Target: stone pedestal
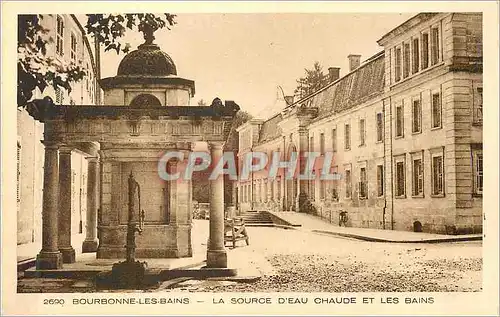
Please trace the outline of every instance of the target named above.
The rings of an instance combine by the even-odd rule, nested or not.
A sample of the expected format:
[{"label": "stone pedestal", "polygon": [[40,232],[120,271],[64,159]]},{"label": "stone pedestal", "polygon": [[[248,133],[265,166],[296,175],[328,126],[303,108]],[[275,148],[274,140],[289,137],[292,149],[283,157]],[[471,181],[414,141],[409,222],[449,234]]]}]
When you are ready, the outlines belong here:
[{"label": "stone pedestal", "polygon": [[58,269],[62,268],[62,256],[58,248],[58,210],[59,182],[58,157],[58,146],[51,143],[45,143],[44,179],[43,204],[42,210],[43,214],[42,226],[42,249],[37,257],[36,264],[36,269]]},{"label": "stone pedestal", "polygon": [[71,244],[71,211],[71,176],[72,172],[71,167],[71,153],[72,149],[67,147],[61,147],[59,150],[59,201],[58,232],[58,246],[63,258],[63,263],[75,263],[75,251]]},{"label": "stone pedestal", "polygon": [[88,170],[87,193],[87,202],[86,225],[86,237],[82,245],[82,253],[89,253],[96,252],[98,247],[97,234],[97,220],[98,198],[98,184],[97,182],[99,178],[98,159],[97,157],[88,157]]},{"label": "stone pedestal", "polygon": [[[209,238],[207,254],[207,268],[227,268],[227,254],[224,247],[224,184],[222,175],[215,179],[210,181],[210,218],[209,223],[210,227],[209,232]],[[224,146],[220,143],[211,143],[210,146],[212,165],[217,164],[222,157],[223,153],[222,148]]]}]

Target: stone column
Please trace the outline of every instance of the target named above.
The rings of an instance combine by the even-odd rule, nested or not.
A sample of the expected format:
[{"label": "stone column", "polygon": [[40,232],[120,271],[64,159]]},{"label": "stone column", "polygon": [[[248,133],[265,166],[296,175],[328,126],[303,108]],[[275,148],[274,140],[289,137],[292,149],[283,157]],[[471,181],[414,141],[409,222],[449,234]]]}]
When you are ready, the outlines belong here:
[{"label": "stone column", "polygon": [[[298,174],[303,175],[305,172],[307,162],[305,154],[309,149],[308,148],[309,144],[308,131],[305,127],[299,127],[299,151],[298,162],[297,162],[299,170]],[[296,199],[296,211],[301,212],[306,212],[303,207],[304,204],[308,197],[308,188],[309,180],[305,179],[302,179],[297,182],[298,187]]]},{"label": "stone column", "polygon": [[88,163],[87,199],[86,229],[86,237],[83,243],[82,248],[82,253],[87,253],[96,252],[98,247],[97,232],[97,221],[98,197],[98,184],[99,176],[98,161],[98,157],[87,157]]},{"label": "stone column", "polygon": [[[218,178],[210,181],[210,201],[209,240],[207,254],[207,267],[212,268],[227,268],[227,254],[224,245],[224,183],[223,176],[219,176]],[[209,144],[211,155],[212,165],[215,166],[223,156],[223,143],[211,143]]]},{"label": "stone column", "polygon": [[71,229],[72,225],[71,214],[72,213],[71,206],[71,191],[72,187],[71,178],[72,174],[71,161],[71,155],[72,149],[68,147],[61,147],[59,150],[59,197],[58,236],[58,247],[63,259],[63,263],[75,263],[75,251],[71,244]]},{"label": "stone column", "polygon": [[42,214],[43,212],[42,223],[42,249],[37,256],[36,265],[36,269],[58,269],[62,268],[62,256],[58,248],[58,209],[59,183],[58,156],[58,145],[53,143],[44,142],[45,146],[44,178],[43,201]]}]

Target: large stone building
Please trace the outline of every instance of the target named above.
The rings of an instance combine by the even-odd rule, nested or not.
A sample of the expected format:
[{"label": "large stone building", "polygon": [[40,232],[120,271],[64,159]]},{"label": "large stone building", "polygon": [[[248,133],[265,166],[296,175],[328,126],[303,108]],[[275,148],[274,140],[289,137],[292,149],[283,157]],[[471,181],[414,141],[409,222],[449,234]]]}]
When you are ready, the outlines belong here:
[{"label": "large stone building", "polygon": [[323,155],[317,159],[316,172],[319,176],[325,152],[334,152],[330,171],[342,175],[339,181],[286,179],[282,173],[270,180],[267,171],[254,172],[248,180],[241,180],[236,184],[239,210],[276,210],[308,212],[336,222],[342,209],[348,212],[348,226],[457,234],[482,231],[482,198],[483,176],[482,133],[482,15],[478,13],[420,13],[383,36],[378,42],[384,50],[361,63],[360,55],[349,55],[350,69],[346,75],[339,78],[340,68],[329,67],[330,83],[310,95],[295,101],[288,99],[289,105],[276,115],[266,120],[251,120],[238,129],[240,146],[239,159],[241,165],[246,152],[257,151],[268,153],[279,152],[283,161],[289,158],[291,152],[318,151]]},{"label": "large stone building", "polygon": [[[33,119],[24,108],[17,108],[17,212],[18,218],[17,245],[37,244],[41,247],[43,177],[44,160],[43,129],[43,124]],[[47,56],[51,56],[63,63],[75,63],[83,66],[88,74],[85,79],[72,85],[71,94],[63,89],[54,90],[51,86],[47,87],[43,93],[36,91],[34,95],[34,100],[50,95],[56,104],[86,105],[99,104],[100,90],[97,82],[98,74],[95,52],[95,45],[86,34],[81,24],[75,15],[55,15],[49,14],[40,19],[40,25],[49,31],[47,35],[54,40],[48,45]],[[71,151],[71,158],[71,201],[72,217],[71,232],[76,235],[84,233],[86,220],[87,178],[87,163],[85,157],[79,151]]]}]

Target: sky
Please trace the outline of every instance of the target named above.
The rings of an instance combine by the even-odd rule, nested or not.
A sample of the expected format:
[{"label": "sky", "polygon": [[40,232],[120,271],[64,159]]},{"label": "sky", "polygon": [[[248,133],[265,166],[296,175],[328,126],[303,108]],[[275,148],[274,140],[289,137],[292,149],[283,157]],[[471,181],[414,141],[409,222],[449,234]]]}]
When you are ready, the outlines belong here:
[{"label": "sky", "polygon": [[[286,95],[293,95],[297,79],[303,76],[306,68],[311,68],[316,60],[322,65],[326,74],[328,67],[341,67],[341,77],[348,72],[348,54],[360,54],[362,62],[383,49],[376,42],[385,34],[416,14],[413,13],[396,14],[364,13],[360,14],[310,13],[227,13],[202,13],[197,14],[177,14],[176,23],[170,30],[163,29],[155,33],[156,43],[171,56],[177,67],[178,76],[196,81],[196,93],[192,100],[195,105],[202,98],[208,105],[216,97],[226,100],[233,100],[256,118],[266,118],[280,111],[285,106],[277,86],[282,87]],[[113,52],[102,53],[101,72],[103,78],[115,76],[119,63],[123,57]],[[130,42],[133,49],[143,42],[142,33],[128,32],[123,40]]]}]

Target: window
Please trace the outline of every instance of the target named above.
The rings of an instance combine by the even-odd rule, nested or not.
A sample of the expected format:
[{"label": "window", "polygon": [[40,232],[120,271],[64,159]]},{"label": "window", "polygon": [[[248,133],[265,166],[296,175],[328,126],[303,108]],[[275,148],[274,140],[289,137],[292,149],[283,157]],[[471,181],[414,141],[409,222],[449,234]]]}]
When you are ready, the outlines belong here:
[{"label": "window", "polygon": [[270,196],[271,200],[274,200],[275,198],[275,181],[270,181],[270,185],[269,183],[270,189]]},{"label": "window", "polygon": [[350,148],[350,126],[349,124],[345,124],[344,138],[345,138],[344,142],[344,146],[345,150],[349,150]]},{"label": "window", "polygon": [[423,179],[424,175],[423,166],[423,161],[421,152],[417,153],[412,153],[412,196],[417,197],[423,197],[423,188],[424,184]]},{"label": "window", "polygon": [[280,176],[278,176],[277,179],[276,184],[277,182],[277,199],[280,200],[281,200],[281,183]]},{"label": "window", "polygon": [[256,184],[255,181],[252,185],[252,201],[256,201],[257,194],[256,191]]},{"label": "window", "polygon": [[483,157],[482,150],[479,150],[475,151],[473,156],[474,178],[474,193],[477,195],[482,195],[483,191]]},{"label": "window", "polygon": [[483,88],[481,87],[477,87],[476,92],[475,104],[474,115],[474,123],[482,123],[483,119]]},{"label": "window", "polygon": [[311,201],[314,201],[315,199],[315,189],[316,189],[315,187],[316,183],[315,185],[315,180],[310,180],[309,183],[309,193],[310,197],[309,197]]},{"label": "window", "polygon": [[266,179],[263,184],[263,198],[264,202],[268,202],[268,183]]},{"label": "window", "polygon": [[377,196],[379,197],[384,195],[384,178],[383,165],[377,165]]},{"label": "window", "polygon": [[[331,189],[330,196],[334,201],[338,201],[339,196],[338,195],[338,181],[336,180],[332,181],[331,182]],[[338,174],[338,166],[333,166],[331,170],[331,174],[336,175]]]},{"label": "window", "polygon": [[323,154],[325,153],[325,138],[324,133],[321,133],[320,136],[320,153]]},{"label": "window", "polygon": [[417,97],[413,99],[412,114],[412,132],[415,133],[420,133],[421,131],[422,126],[421,119],[422,115],[421,114],[421,102],[420,97]]},{"label": "window", "polygon": [[315,148],[314,147],[314,137],[312,136],[310,137],[309,150],[311,152],[313,152]]},{"label": "window", "polygon": [[436,65],[439,60],[439,32],[438,28],[432,28],[431,31],[431,65]]},{"label": "window", "polygon": [[412,44],[412,56],[413,70],[413,74],[417,73],[419,70],[419,40],[418,38],[414,38]]},{"label": "window", "polygon": [[361,169],[360,167],[360,172],[359,191],[359,198],[364,199],[362,198],[367,198],[367,184],[366,167],[362,167]]},{"label": "window", "polygon": [[401,48],[396,48],[395,53],[395,81],[397,82],[401,80]]},{"label": "window", "polygon": [[397,159],[396,158],[395,167],[395,178],[396,188],[396,197],[405,197],[405,165],[404,156],[401,157]]},{"label": "window", "polygon": [[351,198],[352,187],[351,178],[351,173],[350,166],[348,170],[346,167],[345,174],[345,197],[347,198]]},{"label": "window", "polygon": [[77,40],[75,35],[73,34],[71,34],[71,46],[70,57],[73,62],[76,62],[77,52]]},{"label": "window", "polygon": [[409,76],[410,70],[410,44],[408,43],[404,43],[403,48],[404,48],[403,65],[403,78],[407,78]]},{"label": "window", "polygon": [[382,142],[383,140],[383,120],[382,113],[378,113],[376,114],[377,128],[377,142]]},{"label": "window", "polygon": [[439,196],[444,194],[444,185],[443,162],[443,158],[442,154],[438,155],[432,156],[432,194],[436,196]]},{"label": "window", "polygon": [[403,108],[403,104],[402,104],[396,107],[396,137],[404,137],[404,120],[403,113],[404,115]]},{"label": "window", "polygon": [[56,53],[61,56],[65,55],[64,54],[64,21],[62,17],[58,15],[56,19]]},{"label": "window", "polygon": [[441,96],[439,92],[437,92],[432,94],[432,105],[431,103],[432,111],[432,128],[440,128],[442,125],[442,118],[441,113],[442,115],[441,106]]},{"label": "window", "polygon": [[365,128],[365,119],[361,119],[359,120],[359,124],[360,142],[360,146],[366,145],[365,144],[366,135]]},{"label": "window", "polygon": [[422,47],[421,51],[422,65],[422,69],[426,69],[428,67],[429,55],[429,37],[428,33],[423,33],[422,36]]},{"label": "window", "polygon": [[336,152],[337,150],[337,133],[336,129],[332,129],[332,152]]},{"label": "window", "polygon": [[326,195],[326,191],[325,180],[320,180],[320,199],[323,200],[324,200]]}]

